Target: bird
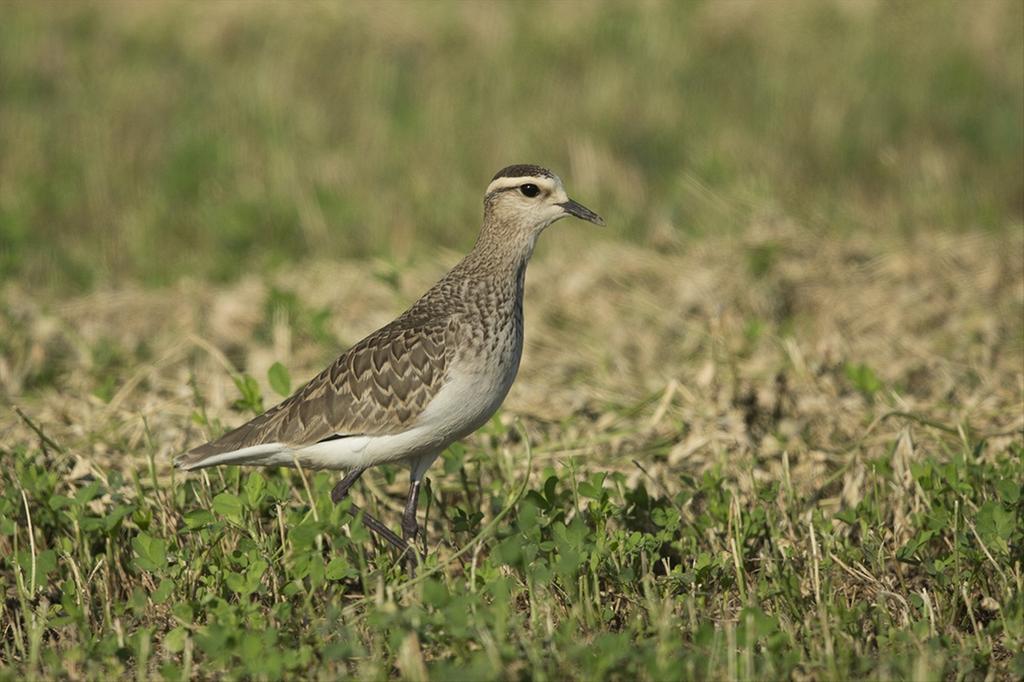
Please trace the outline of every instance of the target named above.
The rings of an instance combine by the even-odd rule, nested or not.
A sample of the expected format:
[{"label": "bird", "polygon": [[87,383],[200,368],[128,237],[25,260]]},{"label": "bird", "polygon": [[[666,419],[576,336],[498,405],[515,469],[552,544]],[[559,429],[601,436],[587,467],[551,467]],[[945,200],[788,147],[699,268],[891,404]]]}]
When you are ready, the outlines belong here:
[{"label": "bird", "polygon": [[448,446],[472,433],[489,420],[505,399],[518,372],[524,341],[523,306],[525,272],[540,234],[553,223],[569,215],[602,226],[604,219],[568,196],[559,177],[543,166],[519,163],[500,170],[486,187],[482,225],[473,249],[402,314],[344,351],[334,362],[279,404],[214,440],[191,449],[174,459],[174,466],[186,472],[219,465],[295,466],[346,472],[331,492],[333,503],[340,503],[367,468],[388,463],[404,463],[410,470],[409,487],[401,523],[401,537],[375,517],[355,508],[366,526],[402,553],[415,550],[418,525],[416,514],[422,480],[430,466]]}]

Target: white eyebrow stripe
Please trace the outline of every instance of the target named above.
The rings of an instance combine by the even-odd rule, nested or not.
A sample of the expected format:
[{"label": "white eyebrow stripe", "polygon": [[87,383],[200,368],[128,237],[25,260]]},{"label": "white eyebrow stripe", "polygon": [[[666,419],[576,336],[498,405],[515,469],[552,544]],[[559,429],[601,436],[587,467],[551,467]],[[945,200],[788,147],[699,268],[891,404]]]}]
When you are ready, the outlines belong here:
[{"label": "white eyebrow stripe", "polygon": [[521,176],[519,177],[502,177],[495,180],[488,186],[485,195],[500,190],[516,188],[524,184],[535,184],[540,188],[548,192],[553,192],[556,186],[552,179],[532,176]]}]

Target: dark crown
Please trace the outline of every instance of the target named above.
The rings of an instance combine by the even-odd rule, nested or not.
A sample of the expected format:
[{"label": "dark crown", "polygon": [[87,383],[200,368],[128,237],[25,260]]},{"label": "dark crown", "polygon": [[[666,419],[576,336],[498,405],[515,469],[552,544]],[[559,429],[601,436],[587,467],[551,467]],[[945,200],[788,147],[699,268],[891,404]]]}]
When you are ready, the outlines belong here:
[{"label": "dark crown", "polygon": [[501,170],[492,178],[491,182],[499,178],[506,177],[533,177],[554,178],[555,176],[548,170],[540,166],[529,164],[519,164],[509,166]]}]

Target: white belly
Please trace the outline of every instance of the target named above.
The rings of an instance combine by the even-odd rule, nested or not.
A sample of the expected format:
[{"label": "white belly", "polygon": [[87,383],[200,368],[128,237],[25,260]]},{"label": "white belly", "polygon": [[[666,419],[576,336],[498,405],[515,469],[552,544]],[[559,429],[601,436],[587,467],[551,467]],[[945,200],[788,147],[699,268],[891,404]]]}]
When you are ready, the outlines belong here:
[{"label": "white belly", "polygon": [[452,371],[449,380],[427,406],[417,423],[436,433],[446,441],[446,445],[468,435],[487,422],[504,400],[515,378],[518,365],[518,358],[513,362],[507,362],[486,372]]},{"label": "white belly", "polygon": [[325,441],[301,449],[278,443],[268,443],[214,456],[204,460],[203,466],[226,463],[284,466],[299,463],[302,467],[346,470],[403,460],[420,460],[425,467],[450,444],[470,434],[487,422],[504,400],[517,374],[522,348],[521,324],[512,321],[512,330],[496,337],[501,340],[495,345],[484,343],[452,361],[448,371],[447,380],[418,418],[406,431],[391,435],[369,436],[351,436]]},{"label": "white belly", "polygon": [[487,422],[505,399],[518,371],[519,353],[506,353],[499,362],[461,363],[450,372],[448,381],[428,404],[419,418],[408,430],[399,434],[380,436],[355,436],[328,441],[297,450],[276,452],[271,456],[275,464],[289,464],[296,458],[303,466],[313,468],[347,469],[439,454],[450,444],[470,434]]}]

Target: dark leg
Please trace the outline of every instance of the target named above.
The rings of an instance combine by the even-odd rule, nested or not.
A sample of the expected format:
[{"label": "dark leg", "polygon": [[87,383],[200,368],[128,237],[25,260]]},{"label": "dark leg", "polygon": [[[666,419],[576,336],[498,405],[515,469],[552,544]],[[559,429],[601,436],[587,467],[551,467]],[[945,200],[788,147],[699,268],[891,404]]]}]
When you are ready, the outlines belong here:
[{"label": "dark leg", "polygon": [[[423,477],[430,466],[439,456],[441,452],[432,452],[415,457],[408,462],[410,469],[410,485],[402,522],[403,538],[406,542],[405,553],[409,574],[414,576],[417,565],[422,562],[426,554],[425,532],[419,529],[417,519],[418,501]],[[424,540],[421,551],[417,546],[417,534],[421,535]]]},{"label": "dark leg", "polygon": [[416,515],[421,481],[415,478],[411,482],[401,525],[402,530],[403,548],[407,555],[409,570],[414,571],[420,557],[416,544],[418,525]]},{"label": "dark leg", "polygon": [[367,467],[351,469],[345,476],[335,487],[332,491],[331,496],[332,501],[337,504],[343,500],[349,490],[361,476],[365,471]]},{"label": "dark leg", "polygon": [[416,515],[421,482],[419,480],[411,481],[405,509],[403,515],[401,527],[403,539],[406,543],[415,542],[418,526]]},{"label": "dark leg", "polygon": [[[350,505],[353,514],[362,514],[364,525],[398,550],[402,551],[408,546],[399,536],[389,529],[380,521],[354,504]],[[350,489],[365,471],[367,467],[353,469],[336,485],[331,494],[331,500],[337,504],[345,498]]]},{"label": "dark leg", "polygon": [[350,507],[354,515],[362,514],[363,523],[371,530],[378,534],[383,539],[399,551],[403,551],[408,546],[403,540],[380,521],[354,504]]}]

